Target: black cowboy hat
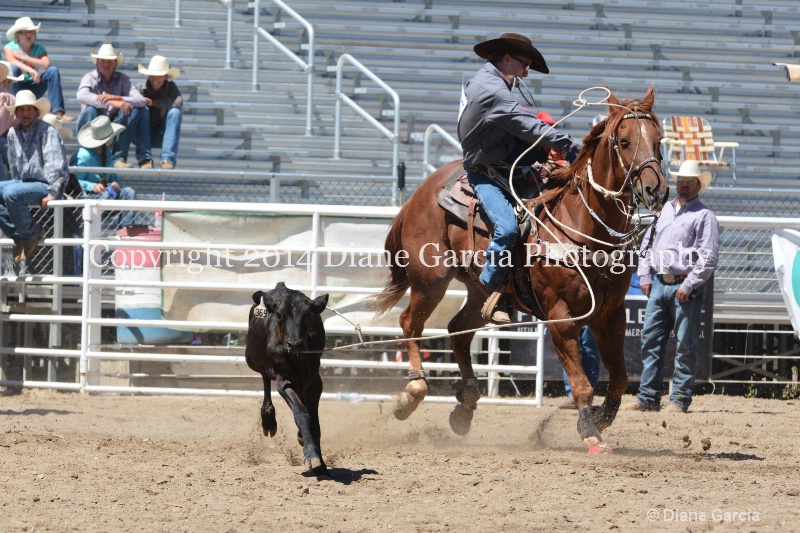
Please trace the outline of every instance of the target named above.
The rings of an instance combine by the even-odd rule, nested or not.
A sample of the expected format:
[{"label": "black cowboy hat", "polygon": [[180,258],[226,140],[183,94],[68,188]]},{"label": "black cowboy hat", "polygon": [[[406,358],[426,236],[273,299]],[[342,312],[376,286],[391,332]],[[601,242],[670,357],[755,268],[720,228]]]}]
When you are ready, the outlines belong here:
[{"label": "black cowboy hat", "polygon": [[522,35],[515,33],[505,33],[498,38],[485,41],[476,45],[474,48],[475,53],[482,58],[487,59],[492,53],[499,52],[513,54],[519,54],[530,59],[531,63],[530,68],[542,73],[548,74],[549,70],[541,53],[532,45],[532,41],[528,38]]}]

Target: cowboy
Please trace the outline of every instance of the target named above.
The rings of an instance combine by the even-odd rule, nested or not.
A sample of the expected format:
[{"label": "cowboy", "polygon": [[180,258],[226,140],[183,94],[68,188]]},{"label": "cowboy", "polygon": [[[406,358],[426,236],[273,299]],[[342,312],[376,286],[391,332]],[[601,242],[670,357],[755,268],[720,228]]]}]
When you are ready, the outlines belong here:
[{"label": "cowboy", "polygon": [[50,111],[50,102],[45,98],[37,98],[31,91],[23,90],[16,94],[16,105],[6,107],[15,114],[18,122],[8,133],[8,152],[11,180],[0,182],[0,227],[5,235],[14,240],[14,264],[18,264],[23,260],[30,260],[43,233],[34,221],[28,206],[39,205],[45,210],[51,200],[61,198],[64,185],[68,177],[67,159],[63,143],[55,128],[39,119]]},{"label": "cowboy", "polygon": [[[98,116],[78,131],[78,140],[80,147],[69,163],[74,167],[109,167],[110,151],[115,138],[124,132],[125,126],[111,122],[107,116]],[[77,175],[78,181],[88,198],[131,200],[135,199],[135,189],[128,187],[123,187],[115,174],[108,175],[99,173],[79,172]],[[133,222],[135,212],[126,210],[122,215],[121,226],[130,226]]]},{"label": "cowboy", "polygon": [[[638,268],[638,274],[642,291],[648,298],[642,331],[642,350],[643,368],[637,400],[625,408],[637,411],[659,411],[662,394],[666,344],[673,329],[677,340],[673,379],[673,385],[667,412],[686,412],[691,404],[699,347],[700,317],[706,293],[706,284],[717,265],[719,249],[719,224],[713,212],[700,201],[699,194],[707,188],[712,178],[710,172],[701,172],[697,160],[687,160],[682,163],[676,176],[678,197],[664,206],[657,224],[653,241],[648,253],[641,256]],[[644,251],[650,245],[648,236],[641,245]]]},{"label": "cowboy", "polygon": [[[64,101],[59,69],[51,65],[50,59],[44,46],[35,42],[39,31],[41,27],[41,23],[35,25],[30,17],[20,17],[6,33],[6,37],[10,42],[4,46],[4,54],[6,61],[10,64],[15,75],[21,74],[21,79],[16,80],[11,90],[15,94],[22,90],[30,90],[38,98],[47,95],[54,113],[66,121],[71,121],[75,118],[65,114]],[[42,69],[41,75],[37,69]]]},{"label": "cowboy", "polygon": [[490,295],[483,307],[482,314],[485,319],[497,323],[510,323],[508,305],[502,297],[510,268],[512,250],[520,236],[511,194],[508,190],[509,169],[521,153],[540,138],[540,144],[526,156],[520,165],[529,166],[536,162],[545,163],[549,149],[567,152],[569,161],[575,158],[582,144],[572,139],[569,135],[554,129],[536,117],[531,110],[519,104],[511,92],[527,76],[530,69],[547,74],[549,70],[542,55],[527,37],[514,33],[505,33],[499,38],[483,42],[474,47],[475,53],[487,61],[474,77],[465,84],[459,113],[458,132],[463,151],[463,162],[468,181],[494,227],[492,238],[488,246],[486,264],[479,278]]},{"label": "cowboy", "polygon": [[21,77],[16,77],[11,75],[11,67],[6,61],[0,61],[0,181],[4,181],[10,179],[7,152],[7,134],[10,129],[17,121],[13,112],[8,110],[6,106],[13,106],[16,100],[11,88],[12,81],[19,81]]},{"label": "cowboy", "polygon": [[[143,125],[142,117],[145,99],[132,84],[128,76],[116,70],[124,61],[124,54],[116,52],[112,44],[103,44],[96,53],[89,53],[97,68],[83,76],[77,92],[77,99],[83,105],[78,122],[78,131],[98,116],[107,116],[114,122],[126,127],[116,139],[113,146],[113,167],[118,168],[132,168],[133,164],[127,163],[128,152],[132,141],[139,138],[139,130]],[[143,146],[139,143],[136,147],[136,155],[140,168],[153,168],[153,163],[148,154],[150,146]]]},{"label": "cowboy", "polygon": [[[148,76],[147,81],[136,86],[145,99],[149,113],[149,131],[145,128],[140,128],[141,141],[136,142],[148,143],[148,147],[161,147],[161,157],[160,168],[167,170],[175,168],[180,135],[180,130],[182,119],[182,107],[183,101],[180,91],[174,81],[180,75],[180,71],[175,67],[171,67],[166,57],[155,54],[150,61],[149,66],[145,68],[142,64],[138,64],[138,69],[141,74]],[[149,134],[149,140],[143,137]]]}]

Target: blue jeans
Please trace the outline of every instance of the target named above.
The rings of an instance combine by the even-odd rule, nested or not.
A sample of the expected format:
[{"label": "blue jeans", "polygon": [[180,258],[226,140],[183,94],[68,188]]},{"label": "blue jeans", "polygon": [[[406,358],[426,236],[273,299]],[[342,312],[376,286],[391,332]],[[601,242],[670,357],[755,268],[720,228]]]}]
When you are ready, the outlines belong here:
[{"label": "blue jeans", "polygon": [[[124,116],[122,112],[117,113],[112,122],[122,125],[126,127],[115,139],[112,149],[112,159],[114,162],[119,161],[127,161],[128,154],[131,142],[139,136],[138,130],[142,125],[141,120],[146,108],[133,108],[131,112],[128,116]],[[86,106],[79,116],[77,127],[78,132],[85,124],[90,122],[99,115],[97,108],[90,106]],[[151,158],[149,155],[149,142],[146,146],[136,145],[136,153],[137,161],[141,162]],[[149,129],[149,123],[145,124]]]},{"label": "blue jeans", "polygon": [[149,126],[152,120],[148,108],[148,125],[146,128],[143,123],[140,129],[139,136],[136,141],[137,145],[142,144],[146,144],[150,155],[152,147],[161,147],[161,160],[169,161],[174,167],[176,164],[177,154],[180,138],[180,131],[182,120],[182,111],[177,108],[171,108],[167,112],[165,121],[162,122],[155,128]]},{"label": "blue jeans", "polygon": [[[580,358],[583,369],[589,382],[593,389],[596,387],[599,378],[600,366],[600,359],[598,350],[595,339],[588,326],[584,325],[580,331]],[[566,396],[572,396],[572,390],[565,370],[563,374]]]},{"label": "blue jeans", "polygon": [[673,390],[669,401],[687,409],[691,403],[699,348],[700,319],[705,295],[706,286],[702,285],[691,293],[688,302],[680,303],[675,296],[681,284],[665,285],[656,277],[653,281],[645,312],[645,317],[642,332],[642,351],[643,369],[638,396],[638,403],[650,407],[660,406],[663,384],[666,344],[674,327],[677,343],[673,379]]},{"label": "blue jeans", "polygon": [[39,229],[34,220],[29,209],[29,205],[39,205],[42,199],[49,194],[48,185],[43,182],[23,182],[18,180],[0,181],[0,228],[6,236],[12,239],[16,242],[33,240],[39,234]]},{"label": "blue jeans", "polygon": [[[60,75],[59,69],[50,65],[44,72],[40,73],[41,82],[37,84],[32,81],[26,81],[14,82],[11,89],[14,94],[21,90],[29,90],[34,93],[37,99],[43,97],[46,93],[51,105],[51,112],[65,111]],[[21,72],[18,67],[13,67],[14,75],[19,75]]]},{"label": "blue jeans", "polygon": [[493,224],[494,228],[492,237],[487,250],[486,265],[479,278],[481,282],[490,293],[497,291],[505,284],[511,266],[511,253],[520,237],[518,225],[512,202],[507,195],[496,182],[485,175],[467,171],[468,182],[475,192],[479,202]]},{"label": "blue jeans", "polygon": [[[115,198],[122,200],[131,200],[135,199],[135,189],[128,187],[121,187],[117,197]],[[120,223],[120,227],[129,226],[133,223],[135,212],[131,211],[122,211],[120,214],[121,218]],[[87,197],[91,199],[98,199],[105,200],[112,199],[107,190],[100,193],[87,193]]]}]

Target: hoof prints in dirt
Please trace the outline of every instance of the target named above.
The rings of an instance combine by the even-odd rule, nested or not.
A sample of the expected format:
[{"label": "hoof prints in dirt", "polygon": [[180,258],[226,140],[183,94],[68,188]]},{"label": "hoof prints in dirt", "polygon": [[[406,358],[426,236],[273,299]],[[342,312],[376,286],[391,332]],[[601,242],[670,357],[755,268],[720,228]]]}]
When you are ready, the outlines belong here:
[{"label": "hoof prints in dirt", "polygon": [[696,460],[706,459],[704,460],[722,459],[726,459],[734,461],[742,461],[753,460],[762,461],[766,458],[751,454],[747,454],[736,452],[720,452],[722,453],[710,454],[695,454]]}]

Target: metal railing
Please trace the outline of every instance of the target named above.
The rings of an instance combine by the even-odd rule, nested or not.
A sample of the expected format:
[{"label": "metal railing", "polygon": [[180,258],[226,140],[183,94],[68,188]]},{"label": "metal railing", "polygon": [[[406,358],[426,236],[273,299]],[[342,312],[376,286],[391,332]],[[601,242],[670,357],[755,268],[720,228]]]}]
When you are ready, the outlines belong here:
[{"label": "metal railing", "polygon": [[[227,23],[226,46],[226,54],[225,69],[232,69],[232,47],[233,25],[233,18],[234,0],[218,0],[222,5],[227,7]],[[177,29],[182,26],[181,11],[181,0],[175,0],[175,12],[174,25]]]},{"label": "metal railing", "polygon": [[437,124],[431,124],[425,129],[423,140],[424,144],[423,151],[423,172],[422,179],[426,178],[429,174],[435,171],[438,167],[433,165],[429,162],[430,156],[430,150],[431,140],[434,134],[437,133],[453,147],[460,151],[462,150],[461,144],[458,140]]},{"label": "metal railing", "polygon": [[[399,159],[400,125],[400,99],[398,94],[387,84],[350,54],[342,54],[339,58],[336,65],[335,120],[334,159],[341,159],[341,138],[342,132],[341,105],[343,101],[375,128],[392,143],[393,149],[392,164],[393,180],[397,180],[397,170]],[[346,62],[357,68],[360,72],[368,77],[386,92],[392,99],[394,103],[393,130],[389,130],[352,99],[342,92],[342,84],[344,69]],[[397,193],[394,188],[392,194],[393,203],[396,203]]]},{"label": "metal railing", "polygon": [[[307,89],[306,136],[313,135],[312,118],[313,102],[314,98],[313,83],[315,48],[315,33],[312,25],[281,0],[267,0],[278,6],[280,12],[285,12],[304,27],[308,37],[307,50],[307,62],[299,57],[270,33],[263,29],[260,24],[260,0],[255,0],[254,11],[253,73],[252,85],[254,90],[259,90],[258,76],[259,72],[259,35],[267,40],[276,48],[300,66],[307,75]],[[273,28],[278,27],[280,23],[274,23]]]},{"label": "metal railing", "polygon": [[[326,218],[385,221],[387,226],[399,209],[382,207],[324,206],[215,202],[199,202],[83,200],[50,202],[56,219],[54,236],[43,243],[55,249],[79,246],[83,251],[81,276],[64,276],[56,264],[52,275],[44,273],[22,277],[10,275],[0,276],[0,291],[5,298],[12,284],[24,292],[29,287],[50,287],[76,286],[80,288],[80,298],[72,303],[80,305],[80,314],[64,314],[61,302],[54,302],[47,314],[20,312],[0,313],[0,323],[51,324],[51,341],[48,348],[38,348],[21,342],[0,346],[0,357],[7,355],[35,356],[48,359],[75,358],[79,360],[78,383],[53,381],[10,380],[4,375],[0,376],[0,386],[14,386],[77,390],[88,393],[154,393],[258,396],[261,392],[231,390],[110,385],[101,381],[100,361],[152,361],[186,363],[244,363],[244,357],[229,355],[198,355],[190,350],[183,354],[168,353],[155,346],[147,353],[122,353],[108,349],[103,343],[102,328],[114,327],[139,328],[147,327],[174,328],[191,331],[247,331],[247,323],[209,320],[157,320],[102,317],[103,294],[143,288],[164,290],[171,288],[207,292],[251,292],[264,287],[235,283],[210,282],[202,272],[193,281],[122,279],[108,272],[108,254],[113,250],[132,248],[152,251],[162,257],[164,252],[200,250],[205,253],[257,251],[308,257],[309,284],[292,283],[292,288],[303,291],[313,297],[320,293],[371,295],[379,291],[380,287],[323,285],[321,273],[323,262],[333,254],[345,255],[352,252],[374,256],[384,255],[383,249],[370,249],[353,245],[345,248],[322,244]],[[147,213],[157,211],[168,213],[192,212],[281,216],[310,218],[311,234],[304,245],[273,246],[258,244],[127,240],[103,236],[104,214],[128,210]],[[538,342],[536,365],[499,365],[497,339],[542,339],[543,330],[540,326],[535,332],[492,330],[479,332],[476,337],[489,339],[488,365],[475,365],[475,370],[489,380],[489,391],[496,397],[499,373],[536,374],[536,399],[484,398],[483,403],[541,405],[543,386],[542,366],[543,348]],[[405,370],[409,364],[389,361],[335,359],[335,352],[328,352],[323,367]],[[83,234],[81,238],[62,238],[61,209],[77,207],[82,210]],[[81,327],[77,348],[64,348],[57,338],[60,332],[54,329],[65,324]],[[399,327],[368,326],[360,328],[363,335],[396,338],[404,335]],[[424,363],[428,370],[451,372],[459,370],[456,363]],[[354,335],[353,327],[325,327],[329,335]],[[466,290],[448,290],[445,297],[463,300],[467,295]],[[393,396],[377,394],[365,394],[363,399],[389,401]],[[427,336],[447,334],[445,329],[429,328],[423,333]],[[430,402],[454,402],[454,398],[433,396],[425,399]],[[61,292],[53,292],[53,300],[62,298]],[[323,398],[336,399],[337,394],[325,394]],[[0,244],[10,246],[12,241],[4,239]],[[250,300],[243,293],[242,302]]]}]

